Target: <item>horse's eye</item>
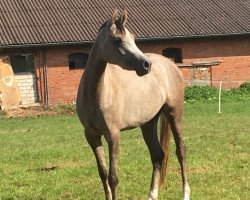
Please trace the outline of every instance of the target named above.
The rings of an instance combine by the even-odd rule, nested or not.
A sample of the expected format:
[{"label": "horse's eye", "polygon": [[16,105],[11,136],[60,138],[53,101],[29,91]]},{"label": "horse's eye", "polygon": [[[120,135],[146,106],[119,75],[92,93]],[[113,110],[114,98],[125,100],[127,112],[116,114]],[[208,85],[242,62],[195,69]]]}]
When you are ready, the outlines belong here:
[{"label": "horse's eye", "polygon": [[114,37],[114,41],[116,45],[120,46],[122,43],[122,39],[120,37],[116,37],[115,39]]}]

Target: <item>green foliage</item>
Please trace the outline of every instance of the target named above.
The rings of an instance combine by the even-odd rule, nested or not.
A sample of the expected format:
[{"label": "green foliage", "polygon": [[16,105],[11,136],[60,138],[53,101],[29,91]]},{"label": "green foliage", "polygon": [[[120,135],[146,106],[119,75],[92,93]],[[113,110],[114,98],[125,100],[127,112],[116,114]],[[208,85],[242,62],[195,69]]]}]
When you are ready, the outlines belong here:
[{"label": "green foliage", "polygon": [[[200,101],[200,102],[205,101],[211,101],[218,100],[219,96],[219,89],[218,89],[214,87],[206,86],[193,86],[191,87],[186,87],[185,90],[185,101],[187,102]],[[221,91],[221,95],[222,101],[229,101],[242,100],[246,100],[250,99],[250,83],[243,83],[240,88],[233,88],[229,90],[223,90]]]},{"label": "green foliage", "polygon": [[185,101],[198,101],[209,100],[213,100],[218,98],[218,89],[214,88],[215,87],[205,86],[194,86],[190,87],[186,87],[185,92]]},{"label": "green foliage", "polygon": [[250,82],[246,82],[244,83],[239,87],[242,89],[246,89],[249,93],[250,91]]}]

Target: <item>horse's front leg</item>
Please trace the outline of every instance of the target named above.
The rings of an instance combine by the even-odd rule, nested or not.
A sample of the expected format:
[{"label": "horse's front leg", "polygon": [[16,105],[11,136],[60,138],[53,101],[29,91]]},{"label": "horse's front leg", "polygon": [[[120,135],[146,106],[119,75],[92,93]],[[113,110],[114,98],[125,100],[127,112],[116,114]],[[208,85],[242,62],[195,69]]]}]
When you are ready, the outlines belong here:
[{"label": "horse's front leg", "polygon": [[105,159],[104,149],[102,143],[101,139],[101,135],[99,135],[93,132],[86,129],[85,130],[85,135],[87,140],[93,151],[95,155],[98,168],[98,171],[103,184],[104,189],[106,198],[106,200],[112,200],[111,190],[108,181],[108,170],[106,166]]},{"label": "horse's front leg", "polygon": [[152,119],[152,120],[141,127],[144,139],[147,145],[150,152],[153,169],[151,184],[149,193],[148,198],[148,200],[157,200],[158,198],[158,190],[160,181],[160,177],[161,165],[164,157],[164,153],[160,145],[157,135],[157,122],[158,118],[156,117]]},{"label": "horse's front leg", "polygon": [[118,179],[118,175],[117,170],[118,172],[119,151],[120,135],[120,131],[107,131],[105,135],[105,137],[107,141],[109,149],[109,162],[110,160],[109,169],[109,175],[108,177],[109,185],[111,189],[112,196],[112,200],[116,200],[118,199],[117,194]]}]

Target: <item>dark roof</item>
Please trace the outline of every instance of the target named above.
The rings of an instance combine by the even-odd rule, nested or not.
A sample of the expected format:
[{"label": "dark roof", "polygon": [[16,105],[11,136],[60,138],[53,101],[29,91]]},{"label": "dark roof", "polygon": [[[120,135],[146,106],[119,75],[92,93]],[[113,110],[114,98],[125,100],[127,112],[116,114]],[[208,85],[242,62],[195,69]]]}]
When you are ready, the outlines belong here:
[{"label": "dark roof", "polygon": [[72,43],[91,42],[95,37],[100,25],[110,17],[115,8],[127,8],[129,15],[128,28],[140,39],[170,38],[183,37],[209,36],[224,35],[235,35],[250,34],[250,0],[135,0],[43,0],[0,0],[0,47],[22,45],[42,45]]}]

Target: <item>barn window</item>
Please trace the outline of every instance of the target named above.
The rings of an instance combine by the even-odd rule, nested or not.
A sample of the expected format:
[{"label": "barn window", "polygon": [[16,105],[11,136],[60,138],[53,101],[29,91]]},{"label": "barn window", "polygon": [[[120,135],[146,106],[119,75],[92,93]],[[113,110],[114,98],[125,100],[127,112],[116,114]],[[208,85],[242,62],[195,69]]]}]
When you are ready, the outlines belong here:
[{"label": "barn window", "polygon": [[35,68],[34,61],[34,55],[32,54],[20,54],[18,55],[10,55],[10,60],[13,71],[15,74],[22,73],[34,73]]},{"label": "barn window", "polygon": [[84,69],[87,63],[87,62],[89,55],[86,53],[73,53],[68,56],[69,64],[69,69]]},{"label": "barn window", "polygon": [[179,48],[167,48],[165,49],[164,49],[162,53],[163,53],[163,55],[167,57],[172,59],[175,63],[180,63],[184,62],[182,60],[182,50]]}]

